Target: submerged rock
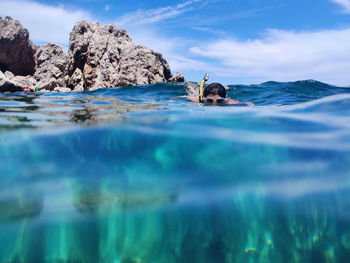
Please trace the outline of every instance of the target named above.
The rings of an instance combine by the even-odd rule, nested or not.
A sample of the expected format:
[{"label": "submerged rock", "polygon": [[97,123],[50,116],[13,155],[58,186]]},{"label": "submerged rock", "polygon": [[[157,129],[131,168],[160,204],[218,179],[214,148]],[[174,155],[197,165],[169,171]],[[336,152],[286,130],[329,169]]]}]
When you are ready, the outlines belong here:
[{"label": "submerged rock", "polygon": [[70,34],[69,55],[69,77],[68,86],[74,89],[78,86],[78,89],[91,90],[99,88],[116,87],[120,86],[150,84],[158,82],[166,82],[171,76],[171,72],[168,64],[161,54],[142,46],[134,44],[124,29],[117,29],[115,25],[109,24],[100,26],[98,22],[91,23],[83,21],[76,24]]},{"label": "submerged rock", "polygon": [[10,192],[2,191],[0,198],[0,222],[7,221],[12,221],[16,219],[20,220],[26,219],[31,217],[35,217],[39,216],[43,209],[43,197],[42,193],[38,188],[36,192],[28,192],[19,190]]},{"label": "submerged rock", "polygon": [[34,72],[35,64],[33,56],[37,48],[29,39],[29,33],[27,29],[23,28],[19,21],[14,20],[0,19],[0,70],[4,72],[8,70],[9,71],[16,75],[32,75]]}]

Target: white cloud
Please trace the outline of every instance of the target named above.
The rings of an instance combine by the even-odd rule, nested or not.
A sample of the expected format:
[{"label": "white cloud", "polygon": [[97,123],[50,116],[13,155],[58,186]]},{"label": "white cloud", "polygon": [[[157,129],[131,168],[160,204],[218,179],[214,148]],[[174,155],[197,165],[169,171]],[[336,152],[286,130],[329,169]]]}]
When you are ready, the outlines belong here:
[{"label": "white cloud", "polygon": [[344,12],[349,13],[350,13],[350,0],[330,0],[333,2],[337,4],[338,4],[343,7],[344,11]]},{"label": "white cloud", "polygon": [[189,58],[183,55],[170,54],[169,56],[168,54],[168,62],[173,72],[178,71],[185,71],[187,70],[202,71],[203,69],[207,69],[211,67],[206,63],[202,61],[194,59]]},{"label": "white cloud", "polygon": [[202,1],[203,0],[189,0],[191,1],[187,1],[181,4],[179,4],[175,7],[178,9],[180,9],[193,4],[194,3]]},{"label": "white cloud", "polygon": [[197,2],[201,2],[203,0],[190,0],[175,6],[168,6],[154,9],[144,10],[140,9],[134,12],[131,12],[124,15],[116,20],[117,26],[121,27],[127,25],[141,25],[154,23],[162,21],[168,19],[176,17],[181,14],[192,10],[191,4],[192,5]]},{"label": "white cloud", "polygon": [[107,11],[111,10],[111,7],[109,5],[105,5],[105,11]]},{"label": "white cloud", "polygon": [[33,42],[38,43],[54,42],[66,46],[69,40],[69,35],[75,23],[82,20],[91,20],[91,15],[85,11],[79,10],[72,11],[67,9],[62,5],[55,6],[47,5],[32,1],[12,0],[0,0],[0,16],[10,16],[14,19],[19,20],[23,26],[29,30],[30,34],[30,38]]},{"label": "white cloud", "polygon": [[299,32],[276,30],[269,30],[261,38],[250,40],[242,41],[234,39],[224,39],[194,47],[190,49],[193,54],[206,58],[216,60],[215,73],[222,76],[229,76],[233,78],[244,78],[255,79],[256,81],[275,80],[284,81],[306,79],[314,79],[338,85],[350,85],[350,76],[349,72],[350,64],[350,29],[344,29],[342,30],[328,30],[316,32]]},{"label": "white cloud", "polygon": [[206,27],[191,27],[191,29],[199,31],[206,32],[219,35],[227,35],[227,32],[221,30],[217,30]]},{"label": "white cloud", "polygon": [[193,42],[182,38],[178,38],[165,36],[158,32],[153,28],[149,27],[141,26],[143,27],[131,27],[127,30],[134,43],[140,44],[152,49],[162,54],[163,56],[168,62],[173,72],[177,71],[192,70],[198,70],[204,67],[209,67],[206,63],[198,60],[192,59],[186,56],[188,52],[188,48]]}]

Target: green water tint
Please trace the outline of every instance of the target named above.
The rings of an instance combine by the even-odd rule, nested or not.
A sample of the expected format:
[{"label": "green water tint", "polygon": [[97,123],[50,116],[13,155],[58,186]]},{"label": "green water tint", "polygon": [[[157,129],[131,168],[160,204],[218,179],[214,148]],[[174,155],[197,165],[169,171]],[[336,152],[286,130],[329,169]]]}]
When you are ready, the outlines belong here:
[{"label": "green water tint", "polygon": [[[237,193],[232,199],[220,204],[214,204],[203,206],[183,206],[157,207],[157,200],[148,208],[143,204],[139,206],[125,207],[118,202],[118,193],[110,193],[102,198],[112,199],[101,201],[101,194],[96,197],[99,202],[81,202],[78,210],[53,215],[44,221],[31,219],[22,219],[12,222],[1,224],[1,240],[6,241],[0,244],[1,262],[345,262],[349,255],[350,234],[349,228],[334,218],[328,216],[326,211],[309,200],[299,203],[285,202],[279,210],[267,207],[266,200],[261,196],[249,196]],[[81,206],[91,211],[81,211]],[[129,198],[134,198],[130,193]]]},{"label": "green water tint", "polygon": [[306,149],[295,149],[265,144],[250,144],[231,142],[218,139],[182,137],[174,131],[167,135],[160,135],[155,132],[141,132],[137,129],[117,129],[112,127],[82,130],[74,130],[58,134],[46,134],[20,133],[7,139],[0,151],[1,158],[9,166],[19,168],[6,176],[0,197],[0,262],[232,262],[346,262],[350,252],[350,230],[346,208],[349,203],[349,180],[345,177],[338,176],[342,186],[339,190],[320,191],[292,189],[299,186],[294,180],[316,179],[315,183],[333,184],[333,180],[320,173],[317,179],[314,170],[304,171],[295,178],[294,166],[289,167],[292,171],[270,169],[276,166],[316,160],[336,164],[336,160],[342,163],[347,157],[339,153],[331,155],[318,151],[311,155]]}]

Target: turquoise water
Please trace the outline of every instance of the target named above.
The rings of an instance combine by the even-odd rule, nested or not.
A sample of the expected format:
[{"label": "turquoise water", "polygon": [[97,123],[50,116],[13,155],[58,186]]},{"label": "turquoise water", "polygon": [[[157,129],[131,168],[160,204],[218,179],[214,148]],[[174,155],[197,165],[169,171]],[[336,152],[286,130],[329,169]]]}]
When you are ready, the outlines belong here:
[{"label": "turquoise water", "polygon": [[257,106],[201,106],[183,99],[174,99],[186,93],[186,86],[178,84],[162,84],[114,89],[103,89],[88,93],[46,94],[0,94],[0,101],[0,262],[107,262],[120,263],[165,262],[169,263],[186,262],[350,262],[350,89],[335,87],[313,81],[300,81],[291,83],[268,82],[258,85],[230,85],[229,96],[240,100],[254,102]]}]

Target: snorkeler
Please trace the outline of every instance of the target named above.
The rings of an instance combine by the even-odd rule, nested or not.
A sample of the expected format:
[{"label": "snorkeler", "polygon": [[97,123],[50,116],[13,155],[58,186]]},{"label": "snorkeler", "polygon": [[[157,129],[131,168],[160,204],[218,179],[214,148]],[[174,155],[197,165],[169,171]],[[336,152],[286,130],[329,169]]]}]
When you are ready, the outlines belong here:
[{"label": "snorkeler", "polygon": [[25,92],[34,92],[38,91],[39,87],[38,89],[38,86],[29,86],[26,84],[22,86],[22,91]]},{"label": "snorkeler", "polygon": [[206,86],[203,92],[203,96],[196,97],[188,96],[180,96],[180,97],[189,99],[190,100],[197,103],[202,102],[207,105],[224,105],[245,104],[248,106],[253,106],[254,104],[250,102],[242,102],[238,100],[234,100],[228,97],[227,97],[225,88],[222,84],[218,83],[211,83],[210,85]]}]

